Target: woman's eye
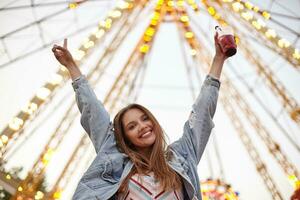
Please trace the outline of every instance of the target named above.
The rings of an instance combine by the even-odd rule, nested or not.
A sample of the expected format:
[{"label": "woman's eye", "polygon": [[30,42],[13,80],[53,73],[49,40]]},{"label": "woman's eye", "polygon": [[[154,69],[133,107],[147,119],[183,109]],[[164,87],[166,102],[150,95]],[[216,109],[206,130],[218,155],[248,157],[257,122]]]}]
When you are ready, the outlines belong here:
[{"label": "woman's eye", "polygon": [[134,127],[134,125],[132,125],[127,128],[130,130],[132,130]]},{"label": "woman's eye", "polygon": [[144,116],[143,119],[144,121],[149,119],[148,116]]}]

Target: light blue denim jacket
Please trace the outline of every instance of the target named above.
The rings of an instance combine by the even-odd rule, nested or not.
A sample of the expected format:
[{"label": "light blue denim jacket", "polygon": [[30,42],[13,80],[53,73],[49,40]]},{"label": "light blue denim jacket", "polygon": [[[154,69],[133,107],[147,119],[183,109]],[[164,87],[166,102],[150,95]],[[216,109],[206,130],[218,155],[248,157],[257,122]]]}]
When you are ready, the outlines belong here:
[{"label": "light blue denim jacket", "polygon": [[[133,165],[128,156],[117,149],[113,128],[109,115],[102,104],[97,98],[85,77],[81,76],[72,83],[75,92],[77,104],[81,113],[81,123],[83,127],[88,134],[96,150],[97,156],[82,177],[73,196],[73,200],[101,200],[114,199],[115,195],[118,190],[121,183],[131,170]],[[183,180],[185,199],[197,199],[201,200],[200,185],[197,171],[197,167],[202,155],[214,124],[212,120],[216,109],[220,82],[209,75],[208,74],[202,86],[200,94],[193,105],[190,117],[184,125],[182,137],[169,146],[172,154],[171,158],[168,162],[169,166],[177,172]]]}]

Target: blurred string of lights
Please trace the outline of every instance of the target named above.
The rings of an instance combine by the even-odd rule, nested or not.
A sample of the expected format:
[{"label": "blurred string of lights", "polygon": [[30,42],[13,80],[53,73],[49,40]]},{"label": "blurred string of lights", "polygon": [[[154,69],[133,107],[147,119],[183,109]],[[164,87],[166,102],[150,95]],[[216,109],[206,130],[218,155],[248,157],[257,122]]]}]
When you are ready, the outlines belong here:
[{"label": "blurred string of lights", "polygon": [[[49,149],[52,152],[56,152],[55,151],[53,144],[52,147],[46,147],[47,151],[40,156],[41,159],[38,161],[39,165],[34,165],[38,167],[36,168],[35,166],[34,168],[31,172],[29,177],[32,176],[34,176],[34,181],[35,181],[39,178],[37,177],[41,177],[42,173],[39,173],[44,169],[45,169],[50,160],[53,155],[53,153],[52,154],[48,156]],[[90,79],[92,74],[91,73],[95,74],[93,73],[102,65],[98,63],[96,68],[94,70],[90,71],[86,78],[88,78]],[[25,192],[24,189],[26,189],[26,188],[20,186],[19,189],[20,189],[19,192]],[[60,187],[60,191],[58,192],[54,192],[55,194],[55,196],[59,196],[58,193],[60,194],[62,189],[62,187]],[[39,191],[35,194],[38,196],[43,191]],[[28,180],[26,183],[26,180],[24,186],[28,185]],[[60,133],[64,132],[68,132],[65,130],[64,131],[60,131]],[[56,141],[60,141],[62,139],[58,140],[56,138]],[[33,190],[34,190],[33,185],[30,183],[32,186]],[[106,48],[109,49],[111,51],[112,49],[110,48]],[[70,110],[72,107],[73,106],[70,106]],[[67,119],[70,121],[70,120],[68,117]],[[57,145],[59,144],[54,143]],[[112,54],[112,52],[109,53]],[[104,71],[102,70],[101,70],[102,72]],[[95,80],[92,81],[95,82]],[[50,142],[49,140],[48,144]],[[145,3],[147,2],[146,0]],[[103,54],[106,55],[108,54]],[[104,59],[99,59],[102,60]],[[66,117],[63,118],[65,119]],[[52,137],[55,139],[53,136]],[[46,158],[48,159],[43,159]],[[36,172],[38,173],[33,173]],[[118,39],[117,41],[119,41]],[[122,41],[121,39],[120,41]],[[64,121],[66,120],[62,120]],[[55,133],[54,135],[56,135]],[[21,198],[20,196],[19,198]]]},{"label": "blurred string of lights", "polygon": [[280,23],[273,19],[271,15],[272,15],[271,12],[262,9],[248,1],[239,0],[238,2],[239,2],[244,5],[246,9],[253,11],[261,16],[266,20],[270,20],[280,25],[282,25],[294,33],[298,36],[300,34],[298,33],[292,29],[290,29],[290,28],[286,26],[281,23]]},{"label": "blurred string of lights", "polygon": [[[163,4],[163,1],[158,1],[158,2],[155,8],[155,12],[154,12],[149,25],[146,29],[143,35],[142,34],[141,42],[139,42],[136,48],[133,52],[133,55],[137,53],[143,55],[142,58],[146,58],[143,56],[150,52],[149,51],[151,49],[151,45],[156,32],[157,32],[158,27],[163,15],[161,8]],[[115,81],[115,83],[120,83],[121,86],[128,84],[128,74],[132,74],[134,70],[134,68],[128,69],[127,68],[132,61],[135,56],[131,55],[129,60],[120,73],[118,77]],[[50,194],[51,198],[56,199],[60,199],[62,195],[63,189],[62,187],[55,187],[51,193]],[[107,103],[112,103],[113,105],[113,100],[111,99],[112,95],[111,96],[113,90],[117,90],[117,87],[113,86],[116,84],[114,84],[103,102],[103,104],[107,107],[108,107]],[[141,48],[146,42],[149,46],[148,51],[144,51],[145,50]],[[109,107],[109,112],[111,112],[113,108],[114,107]],[[116,98],[120,98],[120,93],[118,93],[116,97]],[[126,78],[124,79],[126,80],[120,81],[122,77]],[[149,29],[149,27],[153,28],[156,30]],[[123,90],[122,86],[119,90]],[[58,180],[59,183],[62,180]],[[63,173],[61,176],[64,177]]]},{"label": "blurred string of lights", "polygon": [[[296,100],[289,94],[288,93],[283,84],[278,80],[276,80],[275,76],[274,76],[272,71],[265,67],[263,65],[260,61],[252,57],[253,51],[252,54],[247,53],[247,55],[251,55],[252,61],[255,62],[255,66],[257,67],[258,75],[264,75],[264,77],[266,77],[267,84],[271,89],[275,96],[277,96],[293,121],[299,126],[300,124],[300,108]],[[226,22],[222,19],[220,14],[217,12],[215,8],[211,6],[207,6],[207,2],[203,1],[204,5],[205,4],[210,15],[215,19],[221,24],[226,26]],[[250,52],[250,50],[248,50],[249,46],[242,43],[240,44],[246,48],[241,49],[244,51]],[[236,42],[239,43],[239,36],[235,35]],[[236,30],[237,32],[237,27]],[[260,56],[255,56],[258,57]]]},{"label": "blurred string of lights", "polygon": [[[77,170],[77,166],[79,166],[82,162],[82,158],[86,156],[87,154],[87,150],[90,145],[90,141],[89,137],[86,136],[86,134],[82,134],[82,137],[79,143],[73,152],[67,164],[52,188],[51,191],[45,194],[45,199],[50,200],[56,200],[61,199],[65,189],[70,182]],[[94,158],[90,157],[95,155],[90,153],[87,160],[86,164],[90,164],[90,161]],[[87,165],[86,168],[88,167]],[[38,190],[36,193],[37,194]]]},{"label": "blurred string of lights", "polygon": [[[219,199],[219,200],[223,199],[232,200],[237,200],[238,198],[238,193],[234,191],[233,190],[230,185],[226,184],[220,180],[215,180],[209,179],[201,182],[201,191],[203,200],[215,199]],[[190,20],[189,17],[183,8],[183,4],[178,4],[179,20],[183,28],[181,29],[186,40],[189,44],[191,48],[190,51],[190,55],[194,57],[200,55],[196,53],[199,48],[199,46],[195,41],[195,36],[189,25]]]},{"label": "blurred string of lights", "polygon": [[[260,11],[260,9],[249,2],[244,3],[240,1],[234,0],[221,0],[224,2],[228,4],[231,10],[232,10],[237,13],[239,13],[242,18],[250,24],[259,32],[271,42],[276,46],[280,48],[280,50],[288,61],[291,62],[292,66],[296,68],[297,69],[299,69],[300,63],[300,50],[292,46],[290,42],[286,39],[279,36],[278,35],[274,29],[268,28],[266,24],[263,20],[259,19],[258,19],[250,12],[245,9],[247,9],[261,14],[264,18],[264,19],[269,20],[271,16],[270,12],[264,11]],[[213,13],[213,9],[211,9],[210,14]]]},{"label": "blurred string of lights", "polygon": [[[252,60],[251,58],[250,60],[254,61],[256,67],[259,75],[263,75],[267,83],[267,84],[271,89],[275,96],[279,97],[279,99],[284,107],[287,111],[292,119],[292,120],[296,122],[299,127],[300,121],[300,108],[297,102],[287,91],[283,85],[279,80],[276,80],[276,78],[273,74],[272,71],[263,66],[263,64],[256,59],[250,54],[248,53],[249,57],[251,55]],[[207,6],[206,0],[202,2],[206,5],[209,14],[221,24],[223,25],[227,25],[227,23],[221,18],[220,14],[216,11],[214,7],[210,6]],[[242,49],[247,52],[251,52],[247,49],[249,48],[248,44],[245,44],[241,43],[242,46],[247,47]],[[239,36],[235,35],[236,42],[239,43]]]},{"label": "blurred string of lights", "polygon": [[[286,173],[289,181],[294,188],[296,190],[300,188],[300,181],[298,176],[294,173],[291,173],[295,170],[287,170],[288,166],[287,165],[284,169],[284,170]],[[222,19],[220,14],[218,13],[217,12],[215,8],[207,4],[207,1],[202,1],[204,5],[205,5],[207,9],[209,14],[221,24],[223,25],[227,25],[226,21]],[[269,19],[270,16],[266,13],[264,15],[266,19]],[[255,10],[260,10],[257,8],[255,8]],[[239,42],[238,36],[237,39]],[[249,8],[249,5],[248,6]]]},{"label": "blurred string of lights", "polygon": [[[246,130],[244,124],[241,119],[237,114],[236,110],[236,106],[233,101],[234,99],[232,95],[233,94],[227,94],[227,93],[223,95],[220,95],[220,99],[224,109],[232,122],[233,125],[241,141],[245,147],[247,152],[255,166],[256,170],[259,174],[262,179],[262,181],[270,194],[274,200],[283,200],[283,198],[272,177],[265,163],[262,159],[253,142],[249,135],[250,135]],[[223,88],[225,85],[226,91],[232,89],[236,90],[232,84],[232,83],[228,81],[229,82],[223,82]],[[227,78],[223,80],[228,80],[228,78]]]},{"label": "blurred string of lights", "polygon": [[209,200],[213,199],[224,200],[238,200],[238,192],[236,192],[232,189],[231,185],[225,183],[220,180],[215,180],[209,179],[205,181],[201,181],[201,191],[203,200]]},{"label": "blurred string of lights", "polygon": [[[203,199],[203,200],[216,199],[223,200],[221,199],[232,200],[237,200],[238,198],[238,193],[233,190],[229,184],[226,184],[220,180],[215,180],[209,179],[201,182],[201,191]],[[195,36],[189,25],[190,20],[184,8],[184,3],[179,3],[181,4],[177,4],[179,8],[178,11],[180,14],[179,19],[178,19],[182,25],[184,33],[183,33],[186,40],[189,44],[191,48],[190,53],[191,56],[199,56],[197,53],[197,49],[199,49],[199,45],[195,41]],[[197,9],[194,9],[195,7],[194,5],[192,8],[197,12]]]},{"label": "blurred string of lights", "polygon": [[196,2],[195,0],[179,0],[178,2],[178,6],[183,6],[185,1],[189,4],[192,9],[197,13],[199,13],[199,7]]},{"label": "blurred string of lights", "polygon": [[[55,144],[57,147],[56,141],[60,142],[63,138],[57,139],[55,138],[62,137],[60,133],[66,133],[72,122],[72,120],[75,116],[74,115],[70,116],[71,112],[67,111],[61,122],[63,122],[63,124],[57,126],[56,131],[52,135],[50,141],[47,143],[53,145],[46,145],[45,149],[48,150],[41,153],[39,157],[41,158],[36,162],[41,164],[37,165],[36,163],[33,168],[29,174],[35,174],[35,180],[43,176],[42,170],[46,170],[45,169],[51,158],[55,152]],[[87,79],[90,80],[93,86],[102,76],[105,70],[104,69],[112,59],[116,48],[121,44],[128,32],[135,25],[131,22],[129,26],[119,26],[121,27],[117,32],[112,41],[106,49],[106,53],[103,54],[98,60],[96,67],[92,68],[87,75]],[[143,1],[139,7],[141,8],[132,16],[127,15],[127,18],[121,23],[124,24],[133,19],[137,19],[137,18],[143,10],[144,6],[149,1]],[[72,108],[75,103],[75,99],[72,106],[69,106],[68,110],[72,109]],[[23,190],[26,189],[20,186],[19,189]],[[60,127],[66,128],[63,131]],[[6,154],[5,160],[8,158]],[[54,153],[49,154],[50,151]],[[94,79],[94,77],[95,76],[98,78]],[[105,65],[102,65],[104,61]],[[44,163],[45,160],[48,163]],[[26,186],[27,184],[22,183]],[[54,144],[53,142],[54,139]]]},{"label": "blurred string of lights", "polygon": [[[154,34],[157,30],[154,31],[150,29],[148,29],[148,33],[146,34],[145,32],[144,37],[144,41],[143,45],[140,46],[139,50],[142,54],[146,54],[148,53],[151,46],[149,46],[149,41],[151,41],[154,39],[152,38],[151,37],[151,33],[153,33]],[[185,33],[185,37],[188,39],[190,39],[194,38],[194,33],[190,30]],[[35,196],[35,199],[42,199],[44,196],[44,194],[40,191],[38,191]],[[189,22],[189,17],[187,15],[183,17],[182,16],[181,21]],[[174,2],[172,1],[168,1],[169,9],[174,5]],[[197,51],[194,49],[192,49],[191,52],[192,55],[195,55]],[[149,40],[149,36],[150,34],[150,39]],[[176,3],[180,2],[182,1],[179,1]],[[90,43],[88,46],[91,45]],[[148,44],[148,48],[147,46]],[[152,21],[151,22],[152,24]],[[155,25],[155,22],[154,23]]]},{"label": "blurred string of lights", "polygon": [[[34,195],[33,195],[35,200],[38,199],[37,196],[40,196],[39,200],[40,199],[55,200],[61,199],[64,189],[69,182],[71,177],[70,178],[70,175],[76,171],[76,167],[80,165],[80,162],[82,162],[82,158],[86,153],[87,148],[89,147],[90,141],[89,137],[88,137],[84,134],[82,134],[81,138],[78,144],[69,159],[65,167],[56,182],[53,186],[50,192],[44,191],[46,192],[43,192],[39,190],[33,190]],[[21,193],[25,191],[24,190],[20,185],[19,189],[23,189],[18,192],[20,193],[16,195],[16,200],[19,200],[31,198],[30,195],[27,196]],[[62,176],[66,174],[69,175],[69,176],[65,177]]]},{"label": "blurred string of lights", "polygon": [[[190,51],[190,55],[192,56],[196,56],[197,52],[197,48],[198,48],[197,44],[194,39],[195,36],[193,32],[190,27],[190,18],[187,14],[184,8],[184,1],[178,1],[178,5],[177,12],[181,13],[180,14],[179,20],[184,28],[184,36],[191,48]],[[195,2],[190,0],[188,1],[192,8],[195,8],[194,4]],[[194,11],[198,12],[198,9],[194,9]]]},{"label": "blurred string of lights", "polygon": [[[265,166],[261,160],[258,153],[257,152],[248,136],[242,128],[242,126],[240,126],[238,130],[240,137],[244,144],[247,148],[248,152],[252,152],[250,155],[252,159],[255,163],[257,167],[257,170],[263,179],[265,184],[268,188],[271,193],[272,191],[272,196],[279,197],[278,200],[282,200],[279,193],[277,188],[275,187],[274,182],[271,177],[267,172]],[[205,52],[198,42],[194,39],[193,38],[193,43],[195,43],[197,53],[196,53],[194,58],[196,59],[196,58],[200,60],[205,61],[206,65],[204,66],[200,65],[202,66],[204,71],[207,71],[208,65],[209,67],[211,60],[210,62],[211,55],[205,54],[204,55]],[[244,131],[242,134],[239,132]],[[227,82],[224,79],[223,82]]]},{"label": "blurred string of lights", "polygon": [[30,171],[27,175],[25,179],[21,181],[19,186],[18,189],[18,193],[21,193],[18,197],[22,197],[22,193],[24,193],[28,192],[30,195],[31,191],[36,191],[44,177],[45,177],[45,172],[47,167],[56,153],[59,146],[62,142],[64,138],[66,135],[65,133],[70,129],[73,122],[78,115],[77,109],[75,109],[74,104],[75,106],[75,102],[73,102],[58,125],[45,146],[44,149],[39,156],[38,160],[36,161]]},{"label": "blurred string of lights", "polygon": [[[203,200],[215,199],[224,200],[237,200],[239,195],[237,191],[236,193],[229,184],[225,184],[225,183],[218,179],[214,180],[213,179],[209,179],[205,181],[201,181],[201,191]],[[179,20],[183,24],[185,31],[184,35],[186,39],[192,48],[190,51],[190,56],[195,56],[197,51],[196,49],[197,47],[196,43],[194,41],[194,35],[191,29],[190,30],[189,21],[190,21],[189,17],[186,12],[182,8],[181,13]],[[198,12],[198,7],[193,0],[189,0],[188,2],[195,12]],[[183,1],[179,2],[178,0],[178,7],[183,7],[184,5]]]},{"label": "blurred string of lights", "polygon": [[[146,30],[143,35],[142,40],[142,44],[137,47],[139,53],[143,55],[145,55],[149,50],[154,36],[157,31],[156,30],[161,19],[161,8],[164,2],[164,1],[159,0],[161,1],[158,1],[157,5],[149,26],[146,29]],[[39,172],[43,171],[49,162],[52,156],[53,156],[54,150],[53,148],[46,148],[48,149],[41,157],[37,170],[38,175],[41,175]],[[25,191],[25,190],[24,186],[28,187],[28,182],[24,181],[27,183],[23,186],[20,186],[19,185],[18,191],[17,200],[21,199],[20,200],[25,198],[26,196],[25,192],[31,193],[36,188],[32,188],[31,187],[32,191]],[[61,196],[62,190],[62,188],[60,188],[53,192],[53,198],[57,199]],[[39,199],[43,199],[44,197],[44,193],[38,190],[35,194],[35,198]],[[29,176],[32,178],[37,179],[36,175],[32,171]],[[148,46],[147,51],[142,47],[147,44]],[[121,72],[120,75],[124,76],[124,73]],[[109,101],[104,101],[104,103],[111,102]],[[130,59],[133,57],[132,55]],[[114,86],[113,89],[115,89]],[[29,184],[32,185],[32,183]],[[127,83],[126,81],[125,84]]]},{"label": "blurred string of lights", "polygon": [[[45,157],[43,158],[45,158],[44,161],[46,159],[47,161],[48,156],[50,159],[51,156],[49,155],[52,155],[51,152],[47,151],[47,153]],[[10,174],[8,172],[5,177],[7,180],[10,180],[11,178]],[[123,4],[123,7],[122,5],[120,6],[119,4],[120,8],[125,9],[127,7],[126,4]],[[20,191],[24,190],[20,187],[17,189]],[[60,72],[63,70],[64,72],[64,68],[62,67],[61,67]],[[7,137],[1,137],[5,139]],[[129,6],[130,9],[130,4],[128,4]],[[27,113],[30,114],[32,113]],[[48,86],[47,88],[49,88]],[[39,94],[38,96],[40,96]],[[37,195],[39,195],[38,193]],[[4,141],[5,143],[5,140]]]},{"label": "blurred string of lights", "polygon": [[77,1],[70,2],[68,5],[69,8],[71,9],[75,9],[82,3],[86,2],[88,0],[75,0]]},{"label": "blurred string of lights", "polygon": [[[58,128],[57,127],[57,131],[52,135],[52,140],[48,141],[49,145],[46,146],[47,151],[46,151],[41,155],[39,160],[36,163],[26,179],[29,179],[23,181],[22,186],[19,186],[18,191],[19,193],[17,198],[21,199],[24,194],[21,194],[27,191],[25,190],[32,190],[34,191],[38,184],[38,180],[42,177],[45,170],[52,157],[55,152],[55,150],[59,144],[59,143],[62,139],[63,138],[57,139],[57,137],[62,137],[64,135],[60,135],[63,133],[67,132],[67,130],[58,131],[60,129]],[[66,121],[73,121],[71,120],[75,117],[69,117],[67,112],[64,118],[61,122],[66,125]],[[57,197],[62,192],[62,188],[61,187],[59,192],[54,192],[54,194],[53,195]],[[42,191],[37,191],[35,195],[35,196],[39,196],[40,195],[42,199]],[[71,126],[67,126],[62,125],[58,127],[70,127]],[[31,188],[28,188],[28,185],[31,185]],[[72,104],[69,109],[72,109]],[[94,72],[95,70],[91,71]],[[89,73],[88,78],[90,75]]]},{"label": "blurred string of lights", "polygon": [[[17,137],[18,131],[19,133],[27,121],[32,119],[40,107],[42,105],[51,98],[51,94],[58,88],[62,86],[64,82],[62,81],[69,78],[66,68],[64,66],[60,66],[59,70],[54,74],[52,76],[48,82],[38,90],[36,94],[21,110],[16,116],[12,118],[6,127],[5,127],[0,136],[0,160],[2,159],[2,155],[5,150],[6,146],[10,140]],[[98,26],[89,37],[85,39],[81,45],[74,53],[74,58],[79,66],[83,58],[87,55],[88,51],[92,49],[95,45],[102,37],[106,33],[110,30],[114,22],[116,22],[124,13],[132,10],[134,2],[130,0],[125,1],[120,1],[116,8],[110,11],[105,19],[100,21]],[[76,8],[74,5],[69,8]]]},{"label": "blurred string of lights", "polygon": [[[296,168],[291,165],[291,163],[286,160],[286,156],[280,155],[282,154],[280,150],[281,149],[277,147],[273,149],[280,154],[278,157],[276,155],[275,157],[278,162],[278,159],[276,158],[282,158],[280,159],[281,161],[284,157],[284,160],[279,162],[280,165],[286,174],[289,181],[294,188],[295,189],[299,189],[300,185],[300,181],[298,176],[299,176],[297,171]],[[216,10],[213,6],[209,5],[207,1],[203,2],[204,4],[207,9],[209,14],[221,24],[227,24],[227,23],[223,18],[222,20],[221,16]],[[210,11],[214,10],[213,11],[213,12]],[[273,152],[272,150],[271,153]],[[276,144],[275,146],[277,146]]]},{"label": "blurred string of lights", "polygon": [[[249,138],[247,139],[248,135],[245,131],[242,133],[239,132],[241,138],[248,150],[249,151],[253,152],[253,154],[250,154],[257,167],[257,169],[263,179],[264,179],[265,183],[269,190],[272,194],[273,198],[279,199],[283,199],[282,198],[279,192],[276,188],[274,182],[269,174],[267,173],[266,168],[259,156],[259,155]],[[293,180],[292,184],[297,190],[299,183],[299,181],[296,175],[297,174],[298,174],[293,165],[287,161],[286,157],[280,150],[277,145],[273,141],[272,145],[268,146],[271,151],[272,149],[272,153],[276,152],[276,156],[278,156],[277,160],[281,166],[288,176],[289,181]],[[207,65],[211,64],[210,63],[209,59],[206,58],[210,57],[212,57],[207,55],[205,56],[203,51],[201,51],[199,44],[197,45],[191,45],[192,49],[196,48],[198,51],[195,55],[199,55],[198,52],[200,51],[203,55],[204,56],[200,59],[206,61]],[[191,30],[186,28],[188,24],[186,22],[189,20],[179,20],[183,23],[184,30],[190,31]],[[188,41],[189,44],[197,44],[194,37],[189,38],[194,42]],[[229,84],[230,83],[228,78],[227,77],[225,73],[224,76],[227,79],[223,81]],[[226,22],[220,18],[219,19],[222,23]],[[233,88],[233,85],[230,84],[229,88]],[[209,8],[210,6],[206,4],[206,8]],[[240,125],[238,130],[244,126]],[[184,11],[182,16],[185,16],[186,12],[185,13]],[[241,97],[238,93],[234,95],[238,95]],[[248,111],[247,114],[249,113]]]},{"label": "blurred string of lights", "polygon": [[[161,21],[165,15],[165,12],[171,12],[172,10],[171,4],[169,2],[171,1],[165,1],[159,0],[156,5],[149,24],[146,28],[142,36],[131,55],[129,57],[131,58],[127,62],[122,71],[114,83],[111,90],[108,93],[104,100],[104,104],[109,104],[106,108],[112,112],[109,113],[113,113],[116,106],[117,100],[124,88],[127,83],[132,76],[129,72],[135,70],[139,64],[137,63],[143,61],[144,57],[148,54],[151,49],[154,38],[158,30]],[[116,91],[116,95],[112,94]],[[125,77],[124,74],[128,74]]]},{"label": "blurred string of lights", "polygon": [[150,49],[150,45],[148,44],[152,44],[156,33],[157,33],[159,25],[161,21],[164,16],[164,11],[162,8],[163,6],[167,6],[166,7],[165,9],[168,13],[173,11],[173,1],[171,0],[163,1],[165,0],[158,0],[155,8],[155,12],[153,14],[151,18],[150,23],[147,28],[143,35],[143,41],[139,48],[140,53],[144,54],[148,53]]}]

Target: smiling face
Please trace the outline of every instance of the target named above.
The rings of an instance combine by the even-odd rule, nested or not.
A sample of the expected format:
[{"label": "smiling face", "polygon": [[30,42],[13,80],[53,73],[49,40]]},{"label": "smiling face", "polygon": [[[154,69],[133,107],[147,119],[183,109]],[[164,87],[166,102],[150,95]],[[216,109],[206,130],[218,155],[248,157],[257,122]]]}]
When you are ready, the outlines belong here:
[{"label": "smiling face", "polygon": [[125,112],[123,116],[122,121],[123,129],[127,138],[137,149],[143,151],[147,150],[146,151],[150,150],[155,141],[156,137],[155,132],[154,134],[153,127],[154,127],[153,123],[147,115],[141,110],[137,108],[132,108]]}]

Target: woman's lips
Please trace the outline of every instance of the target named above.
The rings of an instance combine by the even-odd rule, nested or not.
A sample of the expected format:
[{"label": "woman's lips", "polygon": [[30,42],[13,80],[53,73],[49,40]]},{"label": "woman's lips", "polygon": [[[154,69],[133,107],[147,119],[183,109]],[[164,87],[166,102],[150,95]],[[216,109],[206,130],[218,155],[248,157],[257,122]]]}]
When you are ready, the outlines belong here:
[{"label": "woman's lips", "polygon": [[150,131],[148,131],[144,133],[139,137],[141,138],[145,138],[151,135],[152,133],[151,129]]}]

